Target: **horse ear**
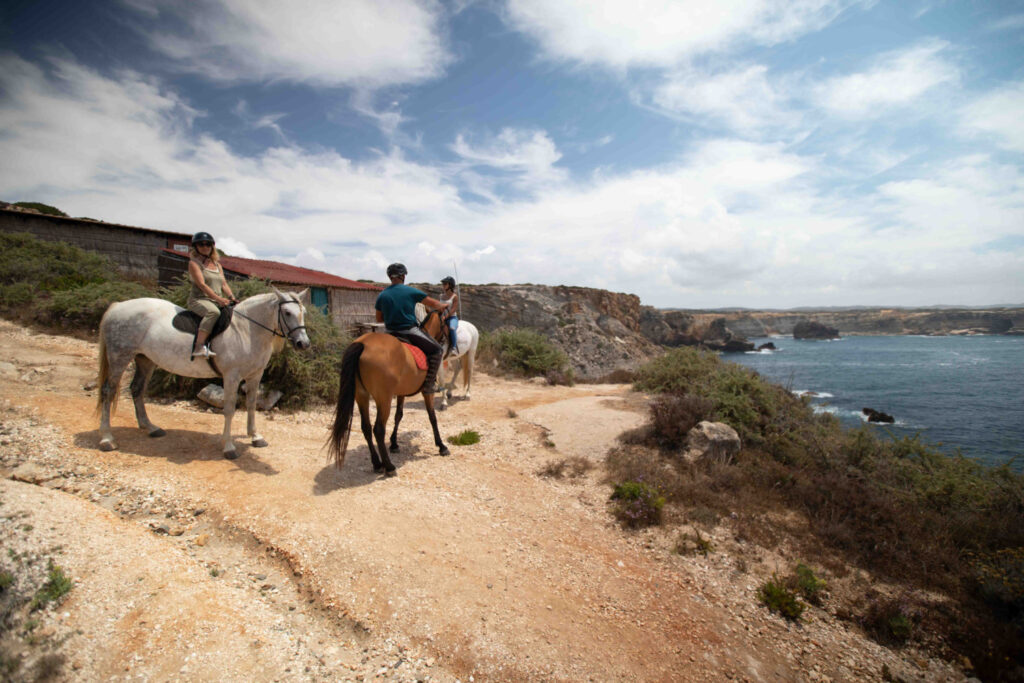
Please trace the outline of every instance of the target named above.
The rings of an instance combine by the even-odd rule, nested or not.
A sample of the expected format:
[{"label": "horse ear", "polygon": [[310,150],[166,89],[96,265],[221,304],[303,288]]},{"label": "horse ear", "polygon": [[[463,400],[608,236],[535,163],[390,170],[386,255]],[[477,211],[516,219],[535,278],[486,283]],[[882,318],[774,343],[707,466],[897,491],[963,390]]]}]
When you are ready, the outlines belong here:
[{"label": "horse ear", "polygon": [[277,288],[273,285],[270,285],[271,288],[278,298],[278,299],[282,299],[284,296],[282,292]]},{"label": "horse ear", "polygon": [[311,305],[311,293],[308,287],[298,294],[298,298],[300,302],[307,307]]}]

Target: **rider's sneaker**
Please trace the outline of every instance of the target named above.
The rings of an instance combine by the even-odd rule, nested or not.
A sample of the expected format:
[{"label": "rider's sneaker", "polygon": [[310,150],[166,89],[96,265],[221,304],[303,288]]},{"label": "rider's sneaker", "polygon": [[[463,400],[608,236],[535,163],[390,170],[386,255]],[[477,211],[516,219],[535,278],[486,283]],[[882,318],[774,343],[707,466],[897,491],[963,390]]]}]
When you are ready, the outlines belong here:
[{"label": "rider's sneaker", "polygon": [[198,356],[208,359],[217,355],[211,350],[208,345],[203,345],[198,351],[194,350],[192,353],[192,357],[194,358]]}]

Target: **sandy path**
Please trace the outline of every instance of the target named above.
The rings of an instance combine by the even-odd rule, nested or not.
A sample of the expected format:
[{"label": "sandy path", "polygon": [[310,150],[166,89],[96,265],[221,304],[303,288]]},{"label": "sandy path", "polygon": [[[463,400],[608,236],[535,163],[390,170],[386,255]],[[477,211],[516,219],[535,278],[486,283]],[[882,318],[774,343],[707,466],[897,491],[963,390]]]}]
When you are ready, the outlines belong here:
[{"label": "sandy path", "polygon": [[[355,435],[341,471],[325,460],[329,412],[259,415],[259,428],[271,447],[257,450],[244,444],[244,416],[233,425],[242,456],[233,462],[220,458],[218,439],[223,417],[182,404],[151,405],[149,415],[168,435],[154,440],[136,428],[128,401],[112,422],[120,450],[104,454],[96,450],[95,392],[81,389],[94,372],[91,344],[22,333],[4,322],[0,327],[0,357],[10,358],[18,372],[0,377],[0,397],[13,412],[29,411],[67,437],[62,462],[100,472],[109,492],[95,495],[98,505],[62,500],[79,523],[75,541],[138,554],[140,564],[156,554],[164,564],[107,572],[102,558],[74,560],[78,571],[91,572],[88,584],[125,597],[126,604],[105,602],[103,638],[121,644],[107,660],[84,655],[84,680],[107,672],[108,659],[135,661],[137,675],[159,681],[185,666],[222,667],[226,680],[251,680],[252,672],[237,668],[236,660],[252,651],[252,640],[221,637],[248,624],[278,624],[262,637],[259,680],[289,678],[428,680],[649,680],[793,680],[802,665],[776,647],[777,627],[752,632],[736,611],[706,598],[695,574],[667,549],[613,524],[605,508],[608,492],[599,468],[573,483],[537,476],[545,463],[576,454],[598,462],[617,433],[643,420],[623,385],[552,387],[475,375],[472,401],[458,400],[439,419],[445,437],[471,427],[482,435],[480,444],[452,448],[452,457],[437,456],[421,401],[409,401],[402,426],[397,478],[384,479],[372,473],[365,444]],[[116,486],[149,492],[175,511],[203,510],[199,521],[185,519],[180,537],[155,536],[101,508]],[[226,563],[235,577],[273,574],[274,591],[254,599],[251,579],[235,581],[239,591],[217,591],[208,566]],[[135,600],[124,584],[135,572],[170,591],[170,600]],[[153,640],[133,632],[128,613],[137,623],[160,624],[162,652],[155,662]],[[65,604],[67,610],[85,610],[91,599],[83,592]],[[377,666],[396,646],[407,664]],[[19,505],[43,506],[21,490]],[[200,641],[202,662],[186,658]],[[203,533],[214,539],[196,547]],[[232,535],[248,539],[231,547]]]}]

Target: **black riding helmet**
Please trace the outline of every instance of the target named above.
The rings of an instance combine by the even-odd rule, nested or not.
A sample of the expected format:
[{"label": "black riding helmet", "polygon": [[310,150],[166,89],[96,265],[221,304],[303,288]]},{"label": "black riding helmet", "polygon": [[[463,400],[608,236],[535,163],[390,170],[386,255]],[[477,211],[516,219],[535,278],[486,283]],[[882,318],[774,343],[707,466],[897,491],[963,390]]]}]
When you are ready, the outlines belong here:
[{"label": "black riding helmet", "polygon": [[454,278],[450,276],[447,276],[441,280],[441,284],[446,284],[450,286],[453,290],[456,284]]},{"label": "black riding helmet", "polygon": [[201,231],[194,234],[191,240],[191,244],[194,246],[199,243],[204,242],[208,242],[215,245],[215,241],[213,237],[209,232]]},{"label": "black riding helmet", "polygon": [[401,263],[393,263],[388,266],[386,272],[388,277],[390,278],[398,276],[405,277],[408,273],[407,268]]}]

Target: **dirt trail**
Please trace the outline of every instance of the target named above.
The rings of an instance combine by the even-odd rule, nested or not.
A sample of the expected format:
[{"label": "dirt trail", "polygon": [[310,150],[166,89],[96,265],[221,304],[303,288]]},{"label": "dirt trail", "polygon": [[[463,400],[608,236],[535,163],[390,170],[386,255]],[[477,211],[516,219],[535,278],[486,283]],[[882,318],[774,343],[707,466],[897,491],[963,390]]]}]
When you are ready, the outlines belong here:
[{"label": "dirt trail", "polygon": [[[327,462],[324,447],[331,416],[327,411],[259,414],[258,427],[271,446],[254,450],[244,441],[244,413],[236,414],[234,430],[242,457],[228,462],[218,453],[222,416],[187,403],[151,404],[149,415],[168,435],[152,440],[135,427],[130,401],[123,400],[113,423],[119,451],[99,453],[94,390],[83,389],[94,377],[95,347],[85,342],[28,333],[0,322],[0,382],[3,421],[17,433],[45,431],[37,441],[9,437],[0,448],[8,468],[34,462],[39,486],[7,480],[0,489],[5,539],[42,548],[62,543],[61,561],[79,583],[52,619],[75,654],[63,673],[69,679],[373,680],[771,680],[875,678],[885,656],[896,670],[906,663],[850,636],[802,634],[755,605],[753,579],[734,572],[727,558],[698,561],[679,557],[659,532],[627,534],[613,524],[605,509],[608,492],[599,467],[570,482],[537,475],[545,464],[575,454],[599,463],[616,433],[644,421],[635,399],[620,385],[551,387],[475,374],[472,401],[457,400],[439,418],[443,436],[474,428],[482,441],[437,456],[421,401],[408,401],[394,479],[372,474],[365,444],[355,433],[341,471]],[[916,670],[937,679],[953,674],[928,662]],[[14,528],[30,518],[34,534]],[[823,649],[835,639],[833,657]]]}]

